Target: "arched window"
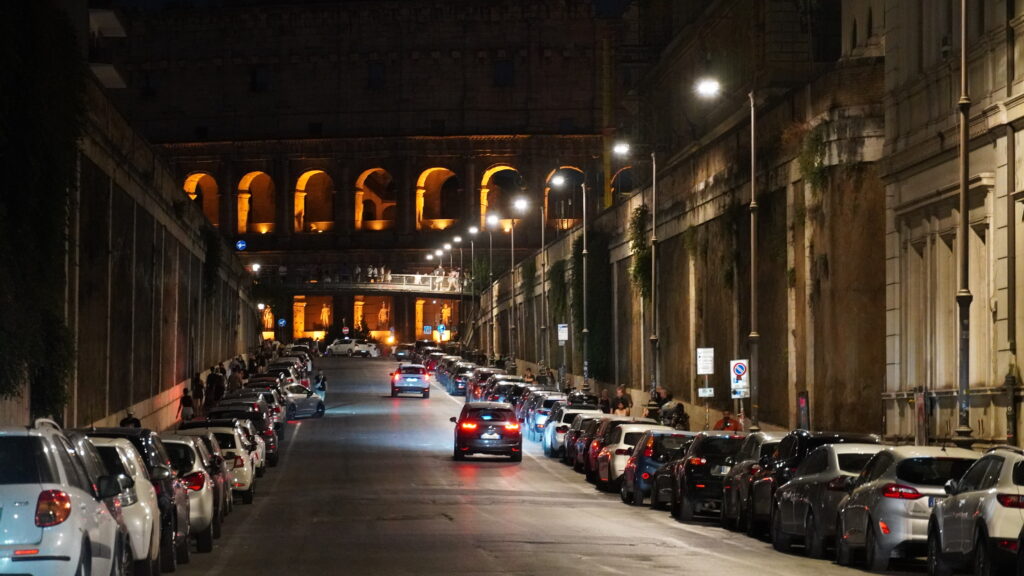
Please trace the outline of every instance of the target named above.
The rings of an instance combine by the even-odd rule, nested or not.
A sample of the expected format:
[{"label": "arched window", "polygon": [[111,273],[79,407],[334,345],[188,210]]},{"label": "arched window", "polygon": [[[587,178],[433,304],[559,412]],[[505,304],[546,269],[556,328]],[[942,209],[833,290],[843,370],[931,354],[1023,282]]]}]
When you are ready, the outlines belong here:
[{"label": "arched window", "polygon": [[295,231],[318,233],[332,229],[334,224],[334,196],[335,192],[333,180],[325,172],[318,170],[305,172],[296,183],[294,217]]},{"label": "arched window", "polygon": [[445,229],[452,225],[461,215],[461,205],[460,184],[458,179],[452,171],[446,168],[430,168],[422,173],[417,181],[416,202],[416,229]]},{"label": "arched window", "polygon": [[220,198],[218,186],[214,178],[210,175],[206,173],[196,173],[189,176],[186,180],[183,187],[185,191],[191,199],[199,203],[203,213],[213,226],[219,227],[219,200]]},{"label": "arched window", "polygon": [[364,171],[356,182],[355,197],[355,229],[360,230],[384,230],[392,228],[395,222],[394,214],[397,203],[395,185],[391,175],[385,170],[381,168],[375,168]]},{"label": "arched window", "polygon": [[276,208],[276,193],[273,181],[265,172],[250,172],[243,177],[238,187],[238,230],[240,234],[256,232],[261,234],[273,231],[275,226]]}]

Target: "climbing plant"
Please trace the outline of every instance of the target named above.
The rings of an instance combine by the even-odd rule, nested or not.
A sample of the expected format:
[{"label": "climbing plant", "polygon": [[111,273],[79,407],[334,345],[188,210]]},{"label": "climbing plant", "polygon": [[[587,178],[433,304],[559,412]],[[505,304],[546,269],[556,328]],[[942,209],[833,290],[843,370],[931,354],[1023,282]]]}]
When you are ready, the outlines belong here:
[{"label": "climbing plant", "polygon": [[64,11],[53,1],[1,3],[0,12],[0,64],[9,78],[17,79],[17,85],[0,91],[0,168],[4,175],[4,191],[0,196],[0,266],[6,272],[0,276],[0,349],[4,350],[4,360],[0,365],[0,397],[20,397],[28,383],[31,415],[60,417],[68,398],[68,385],[75,357],[72,335],[65,319],[66,277],[65,264],[70,187],[73,183],[78,141],[84,124],[86,67],[78,48],[75,30]]},{"label": "climbing plant", "polygon": [[524,262],[520,269],[520,273],[522,281],[524,297],[527,299],[531,299],[534,297],[534,293],[537,277],[536,261],[531,258]]},{"label": "climbing plant", "polygon": [[630,217],[627,234],[633,259],[629,270],[631,283],[645,300],[651,296],[652,281],[652,251],[647,239],[646,229],[650,211],[646,204],[642,204],[634,209]]},{"label": "climbing plant", "polygon": [[798,156],[798,163],[801,173],[806,181],[814,191],[820,191],[826,183],[827,171],[824,163],[825,155],[827,150],[825,141],[826,125],[820,124],[807,131],[804,137],[800,152]]},{"label": "climbing plant", "polygon": [[568,301],[568,286],[566,280],[566,270],[567,260],[561,259],[552,263],[548,274],[550,284],[549,297],[549,304],[551,308],[552,317],[555,321],[564,323],[567,315]]}]

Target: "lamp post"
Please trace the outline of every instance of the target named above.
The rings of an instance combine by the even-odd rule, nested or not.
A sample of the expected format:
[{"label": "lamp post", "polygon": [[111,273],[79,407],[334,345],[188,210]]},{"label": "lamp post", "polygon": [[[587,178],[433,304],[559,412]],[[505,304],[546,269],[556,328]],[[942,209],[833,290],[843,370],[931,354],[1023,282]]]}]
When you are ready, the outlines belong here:
[{"label": "lamp post", "polygon": [[511,356],[514,360],[518,351],[516,333],[516,329],[515,274],[514,235],[516,221],[515,214],[517,212],[522,213],[528,208],[528,201],[524,198],[518,198],[513,201],[513,206],[512,223],[510,229],[510,275],[511,281],[510,298],[510,348],[512,352]]},{"label": "lamp post", "polygon": [[494,290],[493,281],[493,229],[499,222],[498,216],[494,214],[489,214],[486,219],[486,223],[488,227],[488,238],[489,242],[488,259],[488,278],[492,295],[490,308],[491,312],[491,357],[494,358],[498,355],[495,344],[497,333],[496,309],[494,305],[494,301],[493,294]]},{"label": "lamp post", "polygon": [[759,398],[758,391],[759,369],[759,345],[757,291],[758,281],[758,261],[757,256],[758,238],[757,234],[758,214],[758,207],[756,199],[756,106],[755,93],[752,88],[749,95],[751,127],[750,132],[750,158],[751,198],[749,207],[750,215],[751,287],[750,291],[751,307],[751,328],[748,338],[750,347],[749,370],[749,375],[751,414],[751,422],[750,431],[759,431]]},{"label": "lamp post", "polygon": [[455,236],[452,243],[458,245],[460,256],[460,266],[456,275],[456,279],[459,284],[459,289],[460,293],[459,298],[459,305],[458,312],[459,320],[458,324],[460,329],[460,339],[461,341],[462,329],[462,309],[464,305],[464,296],[465,292],[464,287],[464,278],[462,236]]},{"label": "lamp post", "polygon": [[959,178],[960,182],[959,199],[959,231],[958,246],[960,254],[960,286],[956,297],[959,315],[959,362],[958,385],[958,426],[955,431],[955,442],[965,447],[970,446],[972,430],[969,423],[970,413],[969,386],[970,322],[970,308],[973,298],[969,288],[969,189],[968,185],[969,171],[969,117],[971,102],[969,94],[967,48],[967,0],[961,0],[961,94],[958,102],[959,114]]},{"label": "lamp post", "polygon": [[471,318],[475,326],[477,320],[476,315],[477,300],[476,295],[475,270],[475,237],[479,232],[479,227],[473,226],[467,230],[470,236],[471,252],[471,264],[469,280],[471,284],[472,312]]},{"label": "lamp post", "polygon": [[[589,390],[589,361],[588,338],[589,334],[588,323],[587,267],[588,260],[587,237],[587,191],[585,181],[581,181],[582,205],[582,309],[583,324],[581,332],[582,336],[583,370],[583,389]],[[566,180],[563,175],[559,174],[553,177],[552,182],[557,186],[563,186]]]}]

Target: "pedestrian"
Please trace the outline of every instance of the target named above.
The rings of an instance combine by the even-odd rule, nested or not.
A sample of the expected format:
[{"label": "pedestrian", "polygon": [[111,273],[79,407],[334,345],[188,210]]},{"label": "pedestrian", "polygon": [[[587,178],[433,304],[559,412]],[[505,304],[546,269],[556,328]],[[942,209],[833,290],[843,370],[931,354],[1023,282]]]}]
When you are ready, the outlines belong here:
[{"label": "pedestrian", "polygon": [[195,412],[197,416],[202,413],[203,403],[205,396],[205,384],[199,373],[197,371],[193,377],[191,383],[191,389]]},{"label": "pedestrian", "polygon": [[176,416],[176,418],[179,414],[184,422],[190,421],[194,415],[194,402],[189,389],[185,388],[181,397],[180,400]]},{"label": "pedestrian", "polygon": [[619,398],[615,401],[615,406],[612,413],[616,415],[627,416],[630,414],[630,410],[626,403],[623,399]]},{"label": "pedestrian", "polygon": [[601,389],[598,400],[598,406],[601,412],[606,413],[610,413],[612,406],[612,402],[609,394],[607,389]]},{"label": "pedestrian", "polygon": [[536,382],[536,380],[532,371],[530,368],[527,368],[524,377],[524,381],[528,384],[532,384]]},{"label": "pedestrian", "polygon": [[625,387],[620,385],[616,387],[616,400],[622,400],[626,405],[628,409],[632,409],[633,405],[633,401],[631,396],[627,393]]},{"label": "pedestrian", "polygon": [[715,430],[741,431],[742,427],[740,421],[733,416],[731,410],[723,410],[723,415],[721,419],[717,421],[713,428]]},{"label": "pedestrian", "polygon": [[141,428],[141,421],[135,417],[133,409],[129,408],[126,411],[126,416],[120,421],[119,425],[120,427]]},{"label": "pedestrian", "polygon": [[229,376],[228,376],[226,388],[228,392],[239,390],[243,387],[243,380],[241,368],[237,370],[232,370]]},{"label": "pedestrian", "polygon": [[357,282],[361,282],[362,280],[362,270],[358,263],[357,263],[354,269],[354,281]]},{"label": "pedestrian", "polygon": [[206,381],[207,389],[207,400],[209,405],[216,406],[223,397],[225,393],[226,386],[224,376],[220,373],[220,369],[214,365],[211,369]]}]

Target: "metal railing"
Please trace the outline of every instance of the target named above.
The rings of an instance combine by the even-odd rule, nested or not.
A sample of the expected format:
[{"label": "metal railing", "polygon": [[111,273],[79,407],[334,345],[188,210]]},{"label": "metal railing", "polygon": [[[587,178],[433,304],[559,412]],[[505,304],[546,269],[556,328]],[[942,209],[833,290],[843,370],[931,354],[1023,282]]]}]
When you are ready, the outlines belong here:
[{"label": "metal railing", "polygon": [[289,286],[318,291],[325,290],[360,291],[399,292],[420,293],[427,292],[434,293],[457,294],[462,293],[464,287],[469,292],[469,282],[462,278],[453,278],[449,276],[438,276],[423,274],[390,274],[385,277],[379,277],[371,281],[364,275],[360,278],[351,275],[345,276],[326,277],[301,281],[288,279],[283,283]]}]

